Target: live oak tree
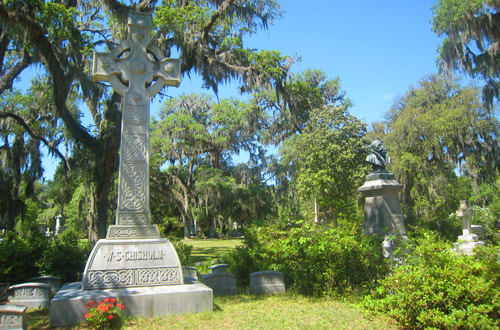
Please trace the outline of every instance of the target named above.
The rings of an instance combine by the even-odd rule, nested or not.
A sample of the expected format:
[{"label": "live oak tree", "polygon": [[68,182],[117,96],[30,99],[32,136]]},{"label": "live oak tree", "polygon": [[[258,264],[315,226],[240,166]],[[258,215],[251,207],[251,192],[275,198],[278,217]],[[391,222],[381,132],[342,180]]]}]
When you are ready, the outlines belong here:
[{"label": "live oak tree", "polygon": [[[254,111],[247,103],[233,99],[223,99],[216,103],[207,96],[199,95],[184,95],[180,97],[167,100],[161,110],[158,119],[153,122],[151,143],[152,153],[152,189],[157,193],[162,193],[171,198],[178,207],[184,227],[184,236],[189,238],[189,231],[195,217],[196,209],[200,209],[206,218],[210,218],[210,226],[214,235],[216,220],[219,216],[228,218],[228,214],[222,214],[234,208],[231,205],[236,197],[232,190],[237,188],[231,170],[232,156],[243,151],[248,152],[251,159],[261,158],[263,151],[258,142],[256,134],[261,124],[261,113]],[[210,203],[210,212],[207,211]]]},{"label": "live oak tree", "polygon": [[[98,48],[112,48],[124,38],[128,10],[149,11],[155,10],[155,39],[159,48],[169,57],[172,47],[180,50],[183,74],[198,73],[206,86],[216,91],[218,84],[232,80],[240,81],[243,92],[259,86],[271,85],[280,90],[290,62],[277,52],[246,49],[243,45],[243,38],[262,28],[266,28],[280,13],[276,2],[268,0],[231,0],[179,1],[169,0],[161,2],[148,0],[129,6],[115,0],[94,1],[57,0],[53,1],[33,0],[1,0],[0,6],[0,93],[2,95],[15,84],[15,80],[27,67],[40,68],[46,74],[53,108],[51,119],[62,123],[69,139],[75,140],[75,147],[88,150],[89,157],[87,167],[91,183],[90,209],[88,213],[89,239],[93,241],[105,236],[110,217],[109,210],[114,207],[114,201],[109,198],[114,182],[118,159],[118,150],[120,137],[121,97],[105,85],[91,82],[89,72],[92,59],[92,50]],[[86,105],[93,123],[87,128],[70,108],[68,96],[72,93],[78,93],[80,102]],[[23,127],[30,127],[30,122],[20,115],[1,112],[1,116],[19,119]]]},{"label": "live oak tree", "polygon": [[[442,76],[432,75],[421,80],[418,85],[409,89],[401,98],[397,99],[387,116],[387,135],[383,138],[392,160],[390,170],[395,173],[398,180],[403,186],[401,198],[403,205],[417,216],[425,218],[435,226],[444,225],[443,221],[458,208],[458,199],[469,197],[458,195],[465,178],[469,180],[472,190],[478,193],[481,187],[496,186],[500,167],[499,121],[484,106],[480,100],[480,92],[475,87],[462,87],[455,82]],[[457,170],[462,175],[462,179],[456,176]]]},{"label": "live oak tree", "polygon": [[364,138],[366,131],[365,124],[360,120],[348,112],[351,103],[340,90],[339,79],[327,80],[325,74],[319,71],[308,71],[303,74],[297,76],[292,84],[299,86],[304,86],[302,103],[310,99],[314,102],[300,105],[301,120],[294,119],[296,124],[300,122],[300,130],[297,124],[297,132],[285,139],[280,150],[282,157],[281,163],[288,165],[289,173],[298,192],[304,202],[311,202],[315,204],[315,220],[319,221],[318,214],[321,207],[329,221],[337,225],[337,216],[341,211],[345,214],[351,212],[356,205],[356,189],[362,182],[366,167],[363,163],[366,156],[364,149],[366,142]]},{"label": "live oak tree", "polygon": [[439,36],[444,38],[440,51],[441,67],[448,71],[461,70],[474,77],[480,77],[484,79],[486,84],[483,90],[483,95],[486,101],[491,105],[494,97],[498,98],[500,90],[500,23],[499,2],[495,0],[439,0],[434,7],[433,29]]}]

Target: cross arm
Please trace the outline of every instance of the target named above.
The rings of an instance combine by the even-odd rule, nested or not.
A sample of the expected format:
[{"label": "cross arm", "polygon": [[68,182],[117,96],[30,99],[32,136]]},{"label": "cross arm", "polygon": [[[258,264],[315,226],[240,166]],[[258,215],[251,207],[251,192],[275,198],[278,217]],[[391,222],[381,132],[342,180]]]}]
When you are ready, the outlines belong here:
[{"label": "cross arm", "polygon": [[126,92],[127,86],[123,83],[122,83],[118,77],[121,75],[121,70],[118,64],[119,59],[115,59],[112,55],[105,53],[98,52],[94,52],[94,58],[92,74],[92,81],[96,82],[99,81],[105,81],[109,82],[116,91],[122,95]]}]

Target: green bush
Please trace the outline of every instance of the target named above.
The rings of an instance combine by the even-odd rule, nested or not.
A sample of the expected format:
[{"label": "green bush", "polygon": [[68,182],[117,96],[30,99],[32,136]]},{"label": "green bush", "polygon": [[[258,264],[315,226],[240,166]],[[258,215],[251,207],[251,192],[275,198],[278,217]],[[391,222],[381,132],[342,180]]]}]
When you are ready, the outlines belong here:
[{"label": "green bush", "polygon": [[43,252],[41,257],[36,264],[39,269],[40,274],[50,275],[60,277],[62,283],[69,282],[80,281],[79,274],[83,273],[87,259],[90,253],[92,246],[89,242],[81,243],[75,231],[65,231],[60,235],[56,236],[53,240],[50,240],[47,247]]},{"label": "green bush", "polygon": [[36,263],[41,257],[48,244],[47,238],[35,231],[29,231],[26,235],[22,235],[11,232],[7,232],[2,242],[0,242],[0,266],[0,282],[15,284],[24,282],[33,277],[39,276],[39,270]]},{"label": "green bush", "polygon": [[173,238],[169,238],[170,241],[174,247],[176,251],[180,261],[181,265],[186,266],[187,266],[191,265],[192,261],[191,260],[191,255],[193,247],[193,246],[184,243],[179,239]]},{"label": "green bush", "polygon": [[408,254],[405,259],[405,263],[396,268],[391,275],[380,281],[380,286],[369,296],[365,298],[366,307],[386,313],[406,328],[459,329],[500,329],[500,262],[497,248],[488,247],[475,250],[476,254],[472,256],[458,255],[451,251],[452,246],[441,241],[433,234],[425,233],[422,238],[416,239],[408,249]]},{"label": "green bush", "polygon": [[25,282],[34,277],[41,275],[50,275],[60,277],[62,282],[73,281],[79,280],[76,274],[83,272],[88,255],[91,247],[87,244],[79,244],[78,238],[74,235],[70,233],[65,233],[51,240],[35,231],[29,231],[26,235],[20,235],[15,233],[9,232],[0,244],[0,282],[4,282],[13,284]]},{"label": "green bush", "polygon": [[359,289],[373,282],[378,278],[386,273],[387,267],[381,254],[380,241],[369,238],[358,233],[343,229],[305,224],[300,227],[286,230],[281,230],[275,227],[255,227],[246,231],[245,240],[245,246],[236,248],[224,258],[231,266],[231,270],[236,276],[239,285],[248,286],[249,274],[256,271],[271,270],[283,272],[285,276],[285,283],[288,288],[303,294],[314,295],[326,295]]}]

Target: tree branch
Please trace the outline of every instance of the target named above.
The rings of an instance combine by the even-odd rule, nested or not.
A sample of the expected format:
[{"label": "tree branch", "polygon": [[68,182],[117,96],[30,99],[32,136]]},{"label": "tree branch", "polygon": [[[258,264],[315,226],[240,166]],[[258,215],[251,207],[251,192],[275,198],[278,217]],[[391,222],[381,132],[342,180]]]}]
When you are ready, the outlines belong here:
[{"label": "tree branch", "polygon": [[67,160],[61,153],[61,152],[42,136],[37,135],[30,127],[23,118],[16,114],[9,112],[5,112],[1,111],[0,114],[0,118],[11,118],[15,120],[18,124],[22,126],[31,137],[37,140],[39,140],[45,145],[46,145],[49,150],[60,158],[63,162],[66,169],[70,171],[70,166]]}]

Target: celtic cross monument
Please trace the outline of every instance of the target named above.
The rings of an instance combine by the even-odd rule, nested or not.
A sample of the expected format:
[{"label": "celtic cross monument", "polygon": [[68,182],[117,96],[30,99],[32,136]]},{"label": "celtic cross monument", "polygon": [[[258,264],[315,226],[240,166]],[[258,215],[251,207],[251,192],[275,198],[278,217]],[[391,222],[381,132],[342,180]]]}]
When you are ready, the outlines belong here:
[{"label": "celtic cross monument", "polygon": [[63,286],[51,301],[50,322],[52,327],[70,325],[83,320],[87,303],[100,300],[104,297],[118,297],[125,306],[125,314],[132,316],[157,316],[208,311],[213,310],[213,291],[202,283],[184,284],[182,268],[177,253],[169,240],[161,237],[157,226],[152,224],[149,206],[149,107],[150,99],[165,86],[180,86],[180,63],[178,59],[164,58],[161,52],[151,44],[152,14],[129,12],[127,39],[109,53],[95,53],[92,77],[93,81],[107,81],[123,97],[117,209],[115,224],[109,227],[107,237],[97,242],[88,258],[81,282],[69,283]]},{"label": "celtic cross monument", "polygon": [[146,13],[130,13],[129,18],[129,28],[127,40],[123,42],[110,53],[95,53],[92,80],[97,81],[109,81],[114,90],[123,96],[122,113],[122,125],[121,136],[116,224],[108,228],[107,239],[156,238],[160,236],[156,225],[151,225],[149,202],[149,125],[150,114],[149,109],[150,99],[166,85],[179,87],[180,81],[180,63],[178,59],[164,58],[157,48],[150,46],[151,38],[152,16]]}]

